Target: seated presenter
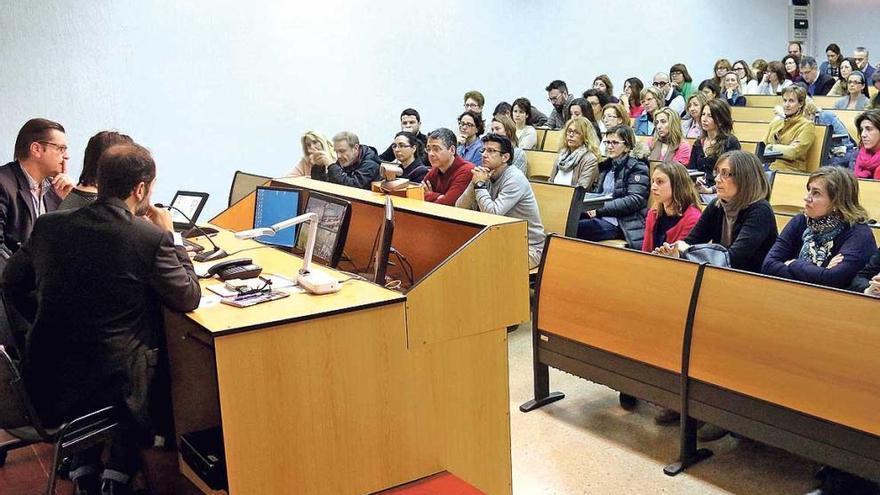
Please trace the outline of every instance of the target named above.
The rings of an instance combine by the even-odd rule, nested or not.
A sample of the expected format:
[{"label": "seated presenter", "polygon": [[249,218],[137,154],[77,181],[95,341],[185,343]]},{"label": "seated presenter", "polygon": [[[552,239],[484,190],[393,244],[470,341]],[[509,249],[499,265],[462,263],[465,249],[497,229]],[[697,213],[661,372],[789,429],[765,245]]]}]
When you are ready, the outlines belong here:
[{"label": "seated presenter", "polygon": [[350,132],[344,131],[335,135],[333,139],[334,148],[338,158],[336,162],[330,164],[326,159],[313,165],[311,175],[313,179],[321,180],[356,188],[369,189],[372,182],[378,178],[379,166],[378,155],[374,147],[359,144],[358,136]]},{"label": "seated presenter", "polygon": [[522,219],[528,223],[528,252],[530,269],[537,267],[540,261],[545,235],[539,212],[537,201],[527,178],[519,169],[511,165],[513,154],[513,146],[508,138],[493,133],[482,136],[483,148],[483,166],[473,168],[470,184],[456,202],[457,207],[473,209],[488,213]]}]

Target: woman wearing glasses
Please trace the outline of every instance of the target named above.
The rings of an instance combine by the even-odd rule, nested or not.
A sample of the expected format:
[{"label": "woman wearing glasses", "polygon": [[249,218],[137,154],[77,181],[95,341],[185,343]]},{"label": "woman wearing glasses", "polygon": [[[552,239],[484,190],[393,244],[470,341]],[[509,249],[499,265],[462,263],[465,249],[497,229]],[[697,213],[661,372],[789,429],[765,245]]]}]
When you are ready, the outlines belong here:
[{"label": "woman wearing glasses", "polygon": [[643,157],[633,156],[632,152],[635,147],[635,136],[632,129],[626,126],[617,126],[608,130],[605,141],[608,158],[599,165],[599,177],[591,191],[597,194],[611,197],[601,208],[585,212],[578,225],[577,238],[594,241],[616,239],[625,239],[629,248],[640,249],[643,242],[649,183],[648,174],[648,167]]},{"label": "woman wearing glasses", "polygon": [[835,101],[834,108],[840,110],[863,110],[869,102],[868,98],[864,93],[867,83],[866,78],[863,72],[857,70],[850,72],[847,78],[847,95],[842,97]]},{"label": "woman wearing glasses", "polygon": [[823,167],[811,174],[808,180],[803,213],[796,215],[784,228],[763,263],[762,273],[831,287],[844,288],[848,286],[859,271],[868,261],[877,248],[871,229],[866,223],[869,217],[868,213],[859,203],[857,178],[847,169],[839,167]]},{"label": "woman wearing glasses", "polygon": [[592,124],[585,117],[571,117],[564,127],[565,133],[549,178],[550,183],[574,186],[581,186],[588,190],[592,188],[598,174],[599,141]]},{"label": "woman wearing glasses", "polygon": [[740,93],[744,95],[753,94],[758,94],[758,82],[753,75],[748,63],[743,60],[737,60],[732,67],[732,71],[739,77],[740,83]]},{"label": "woman wearing glasses", "polygon": [[697,190],[702,194],[710,195],[716,193],[714,172],[718,158],[725,153],[734,150],[739,150],[741,146],[738,140],[732,133],[732,127],[733,123],[729,106],[725,101],[717,99],[707,101],[701,110],[700,119],[702,131],[701,137],[694,142],[689,162],[687,168],[704,172],[704,176],[697,180]]},{"label": "woman wearing glasses", "polygon": [[795,83],[803,80],[800,75],[799,66],[800,62],[799,57],[792,55],[787,55],[781,60],[785,71],[785,78],[789,80],[793,83]]},{"label": "woman wearing glasses", "polygon": [[671,81],[674,87],[680,92],[683,97],[687,100],[694,91],[692,86],[693,81],[685,65],[681,63],[677,63],[672,65],[669,72]]},{"label": "woman wearing glasses", "polygon": [[427,164],[427,156],[423,144],[414,133],[406,131],[401,131],[396,134],[391,147],[395,157],[396,162],[400,164],[403,170],[403,174],[399,177],[408,179],[412,182],[421,183],[431,167]]},{"label": "woman wearing glasses", "polygon": [[642,90],[641,95],[641,104],[645,111],[639,117],[635,119],[635,134],[642,136],[649,136],[653,134],[654,130],[654,115],[663,105],[666,99],[658,88],[651,86]]},{"label": "woman wearing glasses", "polygon": [[[848,80],[849,76],[858,66],[853,58],[844,58],[840,63],[836,83],[829,92],[827,96],[844,96],[848,95]],[[865,95],[868,95],[866,90]]]},{"label": "woman wearing glasses", "polygon": [[710,79],[720,88],[723,84],[723,79],[726,74],[730,71],[731,67],[731,63],[726,59],[723,58],[716,61],[713,68],[713,77]]},{"label": "woman wearing glasses", "polygon": [[685,165],[689,162],[691,147],[689,143],[683,139],[681,122],[677,112],[668,107],[664,107],[656,113],[654,122],[655,126],[654,134],[647,144],[650,150],[649,160],[669,163],[674,162]]},{"label": "woman wearing glasses", "polygon": [[464,112],[470,111],[481,115],[485,100],[485,99],[482,93],[472,89],[464,94]]},{"label": "woman wearing glasses", "polygon": [[459,116],[458,121],[459,127],[458,144],[456,154],[466,161],[478,166],[482,166],[482,142],[479,138],[484,132],[484,122],[481,115],[472,111],[466,111]]}]

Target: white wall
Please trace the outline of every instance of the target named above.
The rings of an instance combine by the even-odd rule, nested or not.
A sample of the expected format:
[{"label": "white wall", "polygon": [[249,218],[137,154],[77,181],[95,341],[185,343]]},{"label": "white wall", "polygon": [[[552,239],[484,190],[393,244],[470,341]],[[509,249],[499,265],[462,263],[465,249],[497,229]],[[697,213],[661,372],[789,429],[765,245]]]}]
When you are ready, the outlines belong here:
[{"label": "white wall", "polygon": [[159,165],[159,184],[153,200],[167,201],[176,189],[203,190],[212,195],[205,217],[224,208],[232,173],[236,169],[281,176],[300,158],[299,134],[312,127],[329,136],[342,129],[357,131],[363,141],[383,150],[398,127],[399,110],[411,106],[422,112],[424,129],[454,125],[464,91],[478,88],[488,97],[488,113],[499,100],[525,96],[547,111],[545,87],[551,79],[562,78],[579,94],[598,73],[608,73],[617,86],[634,74],[649,82],[654,73],[680,61],[686,63],[697,82],[709,75],[716,57],[753,59],[785,52],[788,1],[740,0],[733,9],[728,2],[700,0],[640,0],[539,2],[531,0],[384,2],[327,0],[305,4],[276,1],[113,1],[6,1],[0,14],[0,67],[4,76],[0,89],[0,157],[10,160],[16,132],[25,120],[38,115],[62,122],[68,130],[73,177],[78,174],[87,137],[102,129],[116,128],[152,149]]},{"label": "white wall", "polygon": [[814,36],[816,42],[815,51],[817,58],[820,62],[825,60],[824,48],[830,43],[838,43],[844,56],[851,57],[853,49],[857,46],[865,46],[870,51],[870,59],[873,66],[880,62],[880,30],[878,24],[880,17],[880,0],[814,0],[813,13],[815,27]]}]

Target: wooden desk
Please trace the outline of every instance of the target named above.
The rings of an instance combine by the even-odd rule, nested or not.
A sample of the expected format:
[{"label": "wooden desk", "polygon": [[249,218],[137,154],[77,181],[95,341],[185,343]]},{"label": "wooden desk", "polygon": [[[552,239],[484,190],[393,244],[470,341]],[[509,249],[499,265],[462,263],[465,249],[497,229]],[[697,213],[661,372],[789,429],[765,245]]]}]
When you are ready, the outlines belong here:
[{"label": "wooden desk", "polygon": [[[506,326],[529,319],[526,222],[404,198],[395,197],[395,247],[406,253],[415,270],[416,282],[403,294],[363,281],[347,281],[339,293],[321,296],[301,294],[244,309],[221,306],[203,307],[188,315],[168,314],[166,328],[172,374],[175,421],[178,434],[222,424],[230,489],[232,495],[283,493],[371,493],[447,470],[487,493],[511,493],[511,479]],[[383,210],[384,197],[371,192],[301,178],[274,182],[346,197],[352,202],[352,219],[345,250],[355,265],[364,266]],[[293,277],[302,260],[274,249],[244,251],[267,271]],[[213,220],[219,227],[248,228],[252,222],[253,197],[243,200]],[[236,241],[222,231],[216,241],[229,252],[255,245],[252,241]],[[505,304],[485,305],[486,296]],[[326,268],[342,280],[348,276]]]}]

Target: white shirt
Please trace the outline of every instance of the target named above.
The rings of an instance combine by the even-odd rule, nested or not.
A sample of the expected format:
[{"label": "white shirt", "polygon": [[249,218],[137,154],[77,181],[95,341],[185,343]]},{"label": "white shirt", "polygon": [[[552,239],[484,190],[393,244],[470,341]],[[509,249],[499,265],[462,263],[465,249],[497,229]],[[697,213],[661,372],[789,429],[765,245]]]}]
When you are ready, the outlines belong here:
[{"label": "white shirt", "polygon": [[574,171],[574,168],[567,171],[557,170],[556,176],[554,177],[553,184],[568,185],[568,186],[572,185],[572,179]]}]

